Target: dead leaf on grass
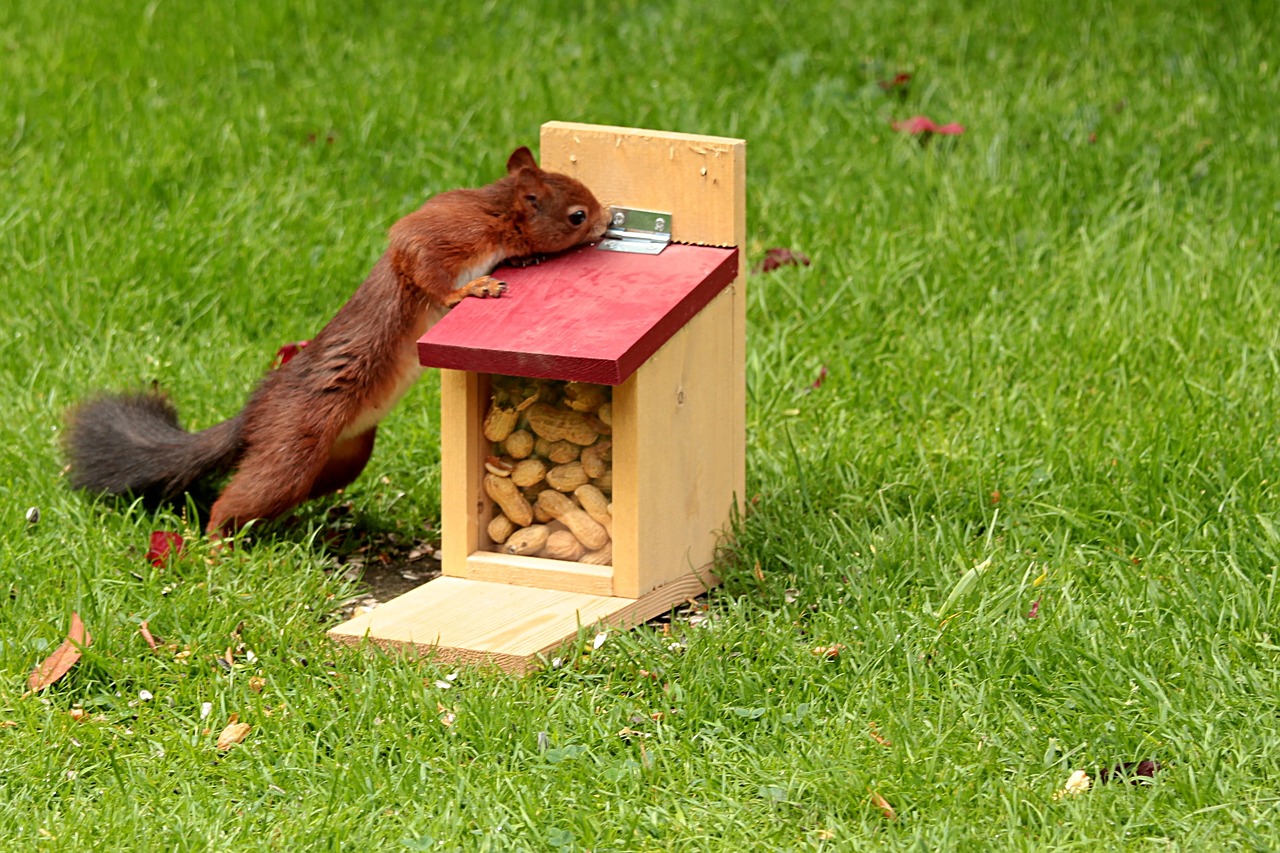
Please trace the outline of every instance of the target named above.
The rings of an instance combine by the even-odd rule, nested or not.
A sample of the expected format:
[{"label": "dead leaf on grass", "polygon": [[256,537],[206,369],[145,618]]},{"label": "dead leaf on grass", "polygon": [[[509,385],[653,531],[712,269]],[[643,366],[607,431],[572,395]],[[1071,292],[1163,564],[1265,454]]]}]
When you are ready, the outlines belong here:
[{"label": "dead leaf on grass", "polygon": [[280,347],[276,354],[276,358],[273,368],[279,368],[286,364],[311,342],[308,339],[286,344]]},{"label": "dead leaf on grass", "polygon": [[810,258],[803,254],[784,247],[775,247],[767,249],[763,259],[754,267],[753,272],[758,274],[771,272],[783,266],[809,266],[811,262]]},{"label": "dead leaf on grass", "polygon": [[224,751],[229,750],[232,746],[240,743],[247,737],[252,727],[246,723],[239,722],[236,715],[232,715],[231,720],[221,733],[217,740],[217,749]]},{"label": "dead leaf on grass", "polygon": [[151,650],[157,650],[159,643],[149,630],[148,622],[144,620],[139,624],[139,632]]},{"label": "dead leaf on grass", "polygon": [[182,554],[184,547],[184,540],[180,534],[170,531],[153,531],[150,537],[149,548],[144,557],[155,567],[162,567],[171,559],[176,559]]},{"label": "dead leaf on grass", "polygon": [[60,680],[74,665],[81,658],[82,650],[91,644],[91,637],[78,614],[73,612],[67,638],[54,652],[34,669],[28,680],[28,694],[37,693]]},{"label": "dead leaf on grass", "polygon": [[883,797],[873,790],[868,789],[872,803],[881,810],[887,820],[896,820],[897,816],[896,811]]}]

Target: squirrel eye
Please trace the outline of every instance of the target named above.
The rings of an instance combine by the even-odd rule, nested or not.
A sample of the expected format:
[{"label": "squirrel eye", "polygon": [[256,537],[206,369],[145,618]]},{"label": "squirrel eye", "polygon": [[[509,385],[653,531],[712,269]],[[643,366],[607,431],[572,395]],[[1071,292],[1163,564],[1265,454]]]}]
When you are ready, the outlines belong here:
[{"label": "squirrel eye", "polygon": [[586,221],[587,215],[585,210],[579,209],[573,211],[568,217],[571,224],[575,226],[580,226]]}]

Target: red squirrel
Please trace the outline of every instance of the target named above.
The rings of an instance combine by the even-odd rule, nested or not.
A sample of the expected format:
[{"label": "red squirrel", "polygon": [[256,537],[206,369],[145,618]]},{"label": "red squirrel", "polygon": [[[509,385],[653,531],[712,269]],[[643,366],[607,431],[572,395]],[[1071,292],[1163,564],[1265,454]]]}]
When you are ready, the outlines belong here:
[{"label": "red squirrel", "polygon": [[235,471],[210,510],[206,531],[212,537],[228,535],[253,519],[274,519],[300,503],[346,486],[363,471],[373,448],[377,425],[420,375],[415,341],[462,298],[500,296],[507,286],[489,275],[500,262],[559,252],[602,237],[609,215],[584,184],[563,174],[541,171],[528,148],[520,147],[509,157],[506,176],[484,188],[451,190],[433,197],[390,229],[389,246],[365,281],[337,314],[293,359],[263,377],[242,410],[230,419],[193,434],[181,429],[173,404],[159,391],[97,397],[70,410],[65,440],[72,486],[95,492],[173,499],[208,476]]}]

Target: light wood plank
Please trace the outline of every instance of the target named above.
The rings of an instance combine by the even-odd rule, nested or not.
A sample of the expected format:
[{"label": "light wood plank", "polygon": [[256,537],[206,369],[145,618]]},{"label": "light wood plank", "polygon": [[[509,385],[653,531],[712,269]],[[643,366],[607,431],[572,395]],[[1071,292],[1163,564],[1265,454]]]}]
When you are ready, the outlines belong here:
[{"label": "light wood plank", "polygon": [[481,538],[492,515],[492,509],[483,492],[483,462],[488,452],[483,433],[483,418],[488,399],[488,377],[461,371],[441,370],[441,464],[442,572],[450,576],[465,576],[467,557],[480,547]]},{"label": "light wood plank", "polygon": [[674,241],[706,245],[745,247],[746,221],[746,143],[740,139],[577,123],[547,122],[541,128],[540,167],[564,173],[583,181],[604,204],[672,212]]},{"label": "light wood plank", "polygon": [[572,592],[609,596],[613,594],[613,571],[611,566],[599,566],[571,561],[512,555],[478,550],[466,559],[463,578]]},{"label": "light wood plank", "polygon": [[332,640],[350,646],[368,642],[385,649],[420,654],[448,662],[491,664],[516,673],[525,673],[584,631],[594,631],[602,627],[626,629],[669,610],[677,604],[704,592],[717,579],[690,574],[640,599],[581,594],[446,577],[441,577],[330,630]]}]

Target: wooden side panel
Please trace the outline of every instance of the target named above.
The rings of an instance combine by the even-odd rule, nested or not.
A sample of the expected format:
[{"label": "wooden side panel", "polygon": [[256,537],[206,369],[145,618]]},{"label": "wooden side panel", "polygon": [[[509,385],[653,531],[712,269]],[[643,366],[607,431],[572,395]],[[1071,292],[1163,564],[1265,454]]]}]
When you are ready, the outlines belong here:
[{"label": "wooden side panel", "polygon": [[329,631],[330,639],[353,646],[367,641],[385,649],[419,653],[449,662],[491,664],[519,674],[538,666],[539,655],[549,655],[579,635],[583,629],[596,630],[599,625],[624,629],[659,615],[685,599],[703,593],[716,579],[691,575],[638,600],[541,589],[447,577],[438,578]]},{"label": "wooden side panel", "polygon": [[633,378],[615,391],[614,515],[615,545],[614,595],[634,598],[712,564],[717,546],[728,533],[734,500],[741,497],[744,444],[736,434],[737,366],[727,358],[732,343],[734,298],[726,291],[665,345]]},{"label": "wooden side panel", "polygon": [[466,576],[466,560],[480,545],[480,539],[491,517],[491,509],[483,494],[483,462],[488,452],[482,429],[484,412],[488,399],[488,375],[449,370],[441,370],[441,450],[442,572],[448,576]]},{"label": "wooden side panel", "polygon": [[583,181],[604,204],[665,211],[673,214],[673,240],[684,243],[744,247],[746,226],[745,189],[745,141],[737,139],[564,122],[548,122],[541,127],[541,167],[564,173]]}]

